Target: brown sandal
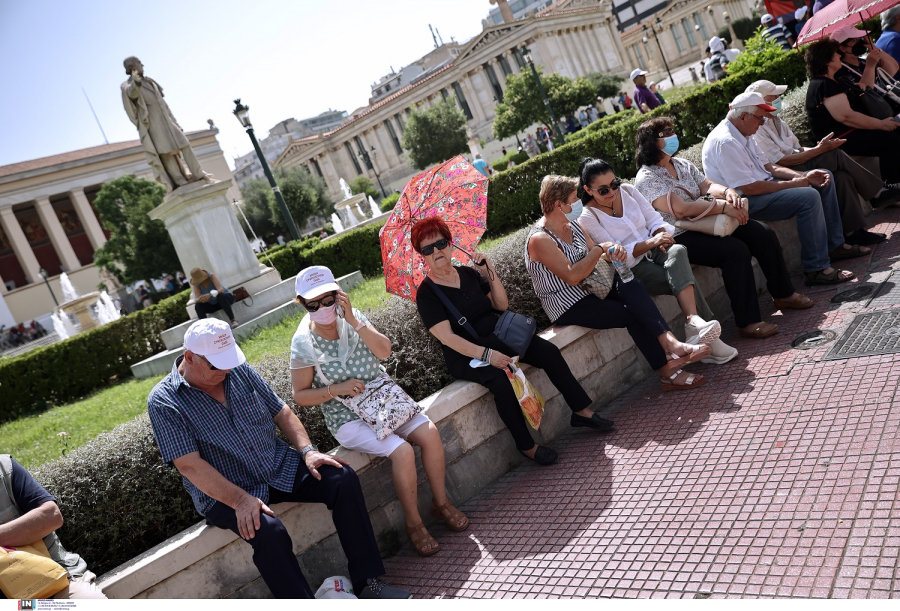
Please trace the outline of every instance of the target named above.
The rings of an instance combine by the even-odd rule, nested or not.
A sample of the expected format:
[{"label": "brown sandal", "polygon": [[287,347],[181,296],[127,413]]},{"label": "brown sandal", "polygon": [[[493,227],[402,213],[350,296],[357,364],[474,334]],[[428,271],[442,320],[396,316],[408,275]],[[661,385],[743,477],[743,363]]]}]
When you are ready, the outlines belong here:
[{"label": "brown sandal", "polygon": [[789,309],[794,309],[798,310],[803,309],[807,309],[813,305],[813,301],[807,296],[799,293],[796,298],[791,299],[787,298],[773,298],[775,307],[780,310]]},{"label": "brown sandal", "polygon": [[763,339],[778,333],[779,331],[778,325],[763,322],[759,322],[752,330],[747,330],[743,328],[739,328],[739,332],[740,336],[747,338]]},{"label": "brown sandal", "polygon": [[[850,248],[844,248],[843,245],[828,253],[831,261],[837,261],[861,257],[871,254],[872,249],[864,246],[854,245],[850,245]],[[866,248],[866,252],[863,252],[862,248]]]},{"label": "brown sandal", "polygon": [[[441,547],[429,533],[422,522],[414,526],[406,528],[406,532],[418,554],[422,556],[429,556],[439,551]],[[431,543],[437,546],[425,552],[425,547]]]},{"label": "brown sandal", "polygon": [[[700,387],[706,383],[706,378],[699,374],[689,373],[680,369],[666,379],[660,379],[663,391],[689,390]],[[682,383],[676,383],[676,378],[683,373],[687,373],[686,377],[682,379]]]},{"label": "brown sandal", "polygon": [[[432,514],[435,519],[444,521],[449,528],[454,531],[459,532],[466,530],[470,524],[468,517],[458,510],[448,501],[444,504],[439,506],[435,505],[432,499]],[[463,526],[457,526],[460,518],[464,519]]]}]

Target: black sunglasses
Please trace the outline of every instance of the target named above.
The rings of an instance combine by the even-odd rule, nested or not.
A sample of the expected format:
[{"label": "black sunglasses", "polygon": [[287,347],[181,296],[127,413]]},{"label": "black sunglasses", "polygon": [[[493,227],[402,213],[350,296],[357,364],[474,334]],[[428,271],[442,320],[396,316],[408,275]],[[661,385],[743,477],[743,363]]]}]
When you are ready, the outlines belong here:
[{"label": "black sunglasses", "polygon": [[676,134],[672,127],[666,127],[662,131],[658,133],[658,137],[661,138],[670,137]]},{"label": "black sunglasses", "polygon": [[333,291],[327,295],[317,300],[307,301],[305,304],[305,309],[309,312],[315,312],[322,307],[331,307],[336,302],[336,293]]},{"label": "black sunglasses", "polygon": [[608,186],[604,185],[596,188],[586,187],[591,189],[601,196],[605,196],[611,192],[609,191],[614,191],[618,190],[622,183],[618,179],[614,178]]},{"label": "black sunglasses", "polygon": [[197,356],[199,356],[208,366],[211,371],[218,371],[219,369],[213,365],[203,356],[198,354]]},{"label": "black sunglasses", "polygon": [[420,246],[421,254],[427,256],[432,254],[435,249],[442,250],[448,247],[449,243],[449,240],[445,238],[442,238],[431,244]]}]

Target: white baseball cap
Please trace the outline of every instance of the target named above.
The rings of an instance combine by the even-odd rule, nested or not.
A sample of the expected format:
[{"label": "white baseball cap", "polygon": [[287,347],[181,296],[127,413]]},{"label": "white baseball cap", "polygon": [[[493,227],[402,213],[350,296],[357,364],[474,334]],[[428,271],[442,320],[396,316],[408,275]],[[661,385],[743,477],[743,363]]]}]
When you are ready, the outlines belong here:
[{"label": "white baseball cap", "polygon": [[774,21],[774,17],[770,14],[766,13],[761,18],[761,23],[765,24],[767,23],[771,23]]},{"label": "white baseball cap", "polygon": [[776,85],[770,81],[766,80],[757,80],[746,88],[745,93],[758,93],[764,96],[774,95],[781,96],[786,90],[788,85]]},{"label": "white baseball cap", "polygon": [[630,79],[633,80],[637,77],[639,76],[648,74],[649,73],[638,68],[633,70],[630,75]]},{"label": "white baseball cap", "polygon": [[763,95],[757,92],[745,92],[740,94],[729,104],[729,108],[734,108],[746,106],[757,106],[768,112],[774,112],[776,108],[766,103]]},{"label": "white baseball cap", "polygon": [[794,17],[798,20],[802,20],[806,15],[809,9],[809,6],[803,6],[795,10]]},{"label": "white baseball cap", "polygon": [[724,50],[725,47],[723,39],[717,36],[713,36],[709,41],[709,45],[711,52],[725,51]]},{"label": "white baseball cap", "polygon": [[830,36],[831,39],[837,42],[842,43],[852,38],[861,38],[869,34],[869,32],[864,30],[860,30],[856,28],[851,24],[847,24],[833,32]]},{"label": "white baseball cap", "polygon": [[298,273],[295,283],[295,293],[304,299],[309,299],[330,291],[337,291],[341,288],[336,282],[330,269],[324,266],[311,266]]},{"label": "white baseball cap", "polygon": [[229,370],[235,368],[246,362],[245,355],[235,341],[230,325],[224,321],[216,318],[206,318],[194,322],[188,329],[184,337],[184,348],[196,354],[204,356],[215,368]]}]

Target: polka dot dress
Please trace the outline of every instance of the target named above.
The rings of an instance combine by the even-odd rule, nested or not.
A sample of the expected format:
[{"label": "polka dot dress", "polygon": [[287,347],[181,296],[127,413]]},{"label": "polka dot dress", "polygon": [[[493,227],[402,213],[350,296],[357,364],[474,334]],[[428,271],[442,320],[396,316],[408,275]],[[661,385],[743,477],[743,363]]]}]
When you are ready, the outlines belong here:
[{"label": "polka dot dress", "polygon": [[[323,372],[332,385],[354,378],[367,382],[377,377],[381,372],[379,362],[367,347],[364,341],[360,340],[355,351],[348,357],[345,368],[337,359],[321,366]],[[349,422],[360,418],[339,401],[335,399],[331,399],[319,406],[322,411],[328,429],[334,436],[342,425]],[[329,341],[315,335],[314,340],[321,351],[333,357],[337,358],[339,340]],[[314,375],[313,387],[322,387],[326,386],[318,375]]]}]

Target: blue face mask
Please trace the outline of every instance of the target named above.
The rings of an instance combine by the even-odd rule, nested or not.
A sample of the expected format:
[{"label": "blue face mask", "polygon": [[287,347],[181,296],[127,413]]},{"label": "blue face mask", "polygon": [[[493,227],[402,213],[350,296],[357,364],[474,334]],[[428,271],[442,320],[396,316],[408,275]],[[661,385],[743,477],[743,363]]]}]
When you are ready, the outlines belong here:
[{"label": "blue face mask", "polygon": [[666,154],[670,156],[674,155],[678,151],[679,147],[679,141],[677,135],[672,135],[664,138],[665,145],[661,150]]},{"label": "blue face mask", "polygon": [[582,213],[583,209],[583,205],[580,200],[576,200],[571,206],[572,208],[571,212],[565,214],[565,215],[569,221],[575,221],[579,218]]},{"label": "blue face mask", "polygon": [[775,114],[780,114],[782,110],[782,100],[780,97],[770,104],[776,108]]}]

